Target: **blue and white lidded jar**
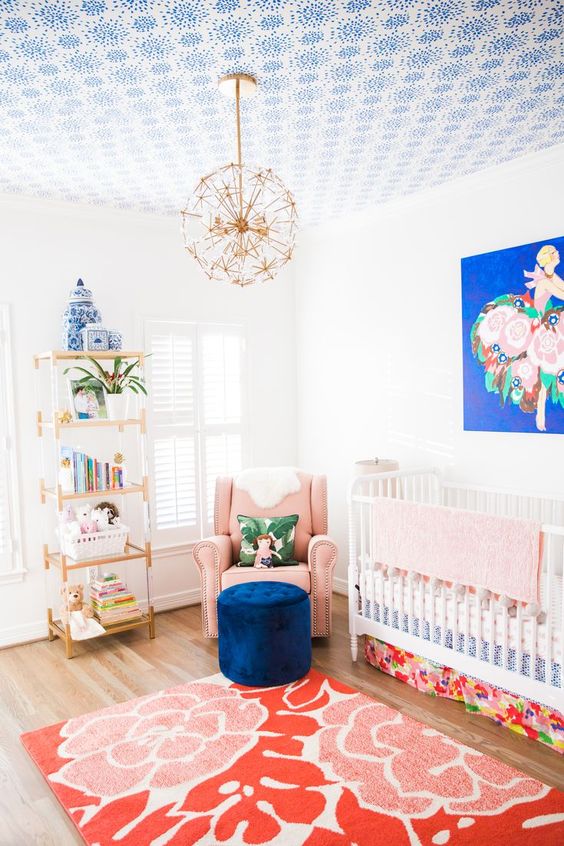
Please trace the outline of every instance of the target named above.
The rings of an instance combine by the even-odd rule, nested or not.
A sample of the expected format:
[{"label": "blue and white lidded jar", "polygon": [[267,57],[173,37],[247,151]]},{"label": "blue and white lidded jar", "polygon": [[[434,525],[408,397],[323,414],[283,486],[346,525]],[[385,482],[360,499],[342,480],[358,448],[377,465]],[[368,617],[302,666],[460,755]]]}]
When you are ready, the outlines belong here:
[{"label": "blue and white lidded jar", "polygon": [[80,331],[82,342],[82,349],[89,351],[107,351],[109,348],[109,331],[98,323],[89,323]]},{"label": "blue and white lidded jar", "polygon": [[88,323],[95,324],[100,324],[102,320],[101,313],[94,304],[92,291],[85,286],[83,280],[79,279],[74,289],[70,291],[67,306],[63,314],[62,329],[62,349],[67,350],[83,350],[82,343],[81,331]]},{"label": "blue and white lidded jar", "polygon": [[123,346],[123,337],[121,333],[117,331],[113,330],[109,330],[109,350],[116,351],[122,350]]}]

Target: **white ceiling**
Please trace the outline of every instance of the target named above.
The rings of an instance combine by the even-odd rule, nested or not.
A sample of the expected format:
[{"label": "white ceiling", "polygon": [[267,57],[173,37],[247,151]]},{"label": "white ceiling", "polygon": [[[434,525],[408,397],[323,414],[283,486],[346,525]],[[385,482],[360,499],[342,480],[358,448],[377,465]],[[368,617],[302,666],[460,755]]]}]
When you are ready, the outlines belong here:
[{"label": "white ceiling", "polygon": [[233,105],[216,91],[219,76],[240,70],[257,75],[260,87],[256,98],[243,103],[243,146],[245,163],[272,167],[295,195],[302,222],[311,223],[360,210],[561,142],[564,136],[563,55],[564,3],[545,0],[207,0],[31,0],[0,0],[0,191],[173,214],[181,207],[200,176],[234,158]]}]

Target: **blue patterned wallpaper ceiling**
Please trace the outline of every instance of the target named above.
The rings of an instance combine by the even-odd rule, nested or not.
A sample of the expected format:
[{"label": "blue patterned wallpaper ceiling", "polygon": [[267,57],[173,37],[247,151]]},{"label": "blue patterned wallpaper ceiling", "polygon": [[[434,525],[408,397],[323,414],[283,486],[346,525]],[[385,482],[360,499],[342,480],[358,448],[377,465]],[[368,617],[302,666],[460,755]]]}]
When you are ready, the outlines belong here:
[{"label": "blue patterned wallpaper ceiling", "polygon": [[272,167],[295,194],[302,222],[314,222],[363,209],[562,141],[564,125],[563,58],[564,3],[543,0],[267,0],[0,0],[0,193],[19,193],[176,215],[199,177],[234,157],[233,104],[216,91],[220,75],[241,70],[258,76],[260,87],[256,98],[243,103],[243,146],[245,163]]}]

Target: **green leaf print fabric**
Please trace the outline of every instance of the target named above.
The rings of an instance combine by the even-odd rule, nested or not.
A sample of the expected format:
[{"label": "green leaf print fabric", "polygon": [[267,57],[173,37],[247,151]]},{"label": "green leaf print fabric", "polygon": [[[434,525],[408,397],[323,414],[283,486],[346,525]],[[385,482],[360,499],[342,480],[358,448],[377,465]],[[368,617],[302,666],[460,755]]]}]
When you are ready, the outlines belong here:
[{"label": "green leaf print fabric", "polygon": [[250,566],[254,565],[257,548],[255,544],[256,538],[261,535],[269,534],[272,539],[270,551],[273,566],[298,565],[294,557],[295,530],[299,515],[294,515],[275,517],[250,517],[242,515],[237,515],[242,535],[239,566]]}]

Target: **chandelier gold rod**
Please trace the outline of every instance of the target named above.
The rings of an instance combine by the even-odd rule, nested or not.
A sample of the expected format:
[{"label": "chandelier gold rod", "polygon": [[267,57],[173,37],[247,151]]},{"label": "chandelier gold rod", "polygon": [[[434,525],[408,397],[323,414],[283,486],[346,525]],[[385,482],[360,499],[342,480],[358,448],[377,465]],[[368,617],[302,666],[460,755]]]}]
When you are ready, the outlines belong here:
[{"label": "chandelier gold rod", "polygon": [[243,196],[242,173],[242,156],[241,133],[240,110],[240,79],[237,77],[235,87],[237,138],[237,153],[239,169],[239,203],[240,219],[243,219]]},{"label": "chandelier gold rod", "polygon": [[240,167],[242,163],[241,134],[240,115],[240,79],[237,78],[235,87],[236,111],[237,142],[237,162]]}]

